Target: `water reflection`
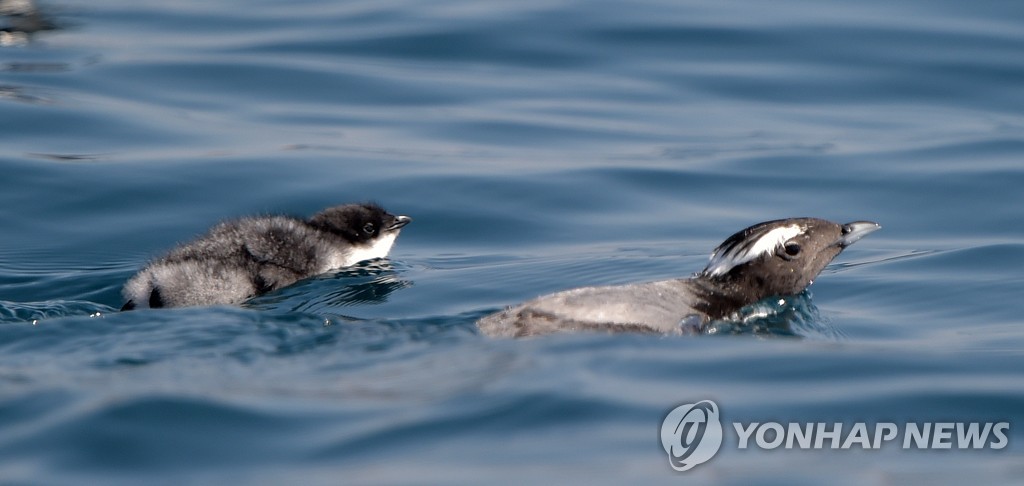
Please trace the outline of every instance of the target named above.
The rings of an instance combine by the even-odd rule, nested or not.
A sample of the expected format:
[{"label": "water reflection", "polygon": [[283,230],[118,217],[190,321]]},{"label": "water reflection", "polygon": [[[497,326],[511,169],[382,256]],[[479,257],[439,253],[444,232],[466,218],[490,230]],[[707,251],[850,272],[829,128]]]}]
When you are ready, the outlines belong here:
[{"label": "water reflection", "polygon": [[332,274],[317,277],[281,290],[249,301],[246,307],[267,308],[320,315],[331,315],[347,320],[358,320],[358,318],[347,318],[337,309],[356,306],[381,304],[385,302],[393,291],[413,286],[413,282],[402,278],[394,264],[384,259],[371,262],[364,262],[356,266],[344,269]]},{"label": "water reflection", "polygon": [[53,30],[58,27],[49,16],[39,10],[34,2],[30,0],[0,0],[0,47],[19,46],[27,44],[34,33],[47,30]]},{"label": "water reflection", "polygon": [[53,103],[53,100],[40,94],[33,92],[33,90],[25,87],[14,85],[0,85],[0,100],[8,100],[31,104],[38,104],[40,105]]}]

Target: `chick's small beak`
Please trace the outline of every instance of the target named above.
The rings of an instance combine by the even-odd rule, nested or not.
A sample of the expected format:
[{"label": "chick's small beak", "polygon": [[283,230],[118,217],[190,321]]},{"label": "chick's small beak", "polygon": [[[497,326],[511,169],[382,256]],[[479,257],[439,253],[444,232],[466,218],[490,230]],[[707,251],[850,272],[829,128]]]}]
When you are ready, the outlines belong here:
[{"label": "chick's small beak", "polygon": [[386,229],[390,231],[399,229],[412,222],[412,218],[403,215],[395,216],[393,223]]},{"label": "chick's small beak", "polygon": [[840,247],[845,248],[851,245],[865,236],[882,228],[878,223],[867,221],[858,221],[842,225],[842,234],[837,243]]}]

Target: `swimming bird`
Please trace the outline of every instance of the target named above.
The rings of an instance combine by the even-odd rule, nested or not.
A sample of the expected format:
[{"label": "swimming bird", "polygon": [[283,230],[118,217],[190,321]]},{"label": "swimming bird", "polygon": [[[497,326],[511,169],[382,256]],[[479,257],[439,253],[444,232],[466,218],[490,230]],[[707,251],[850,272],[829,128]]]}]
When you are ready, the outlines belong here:
[{"label": "swimming bird", "polygon": [[483,334],[498,337],[520,337],[560,332],[585,331],[614,332],[643,332],[669,334],[694,333],[713,320],[727,319],[744,307],[768,297],[797,295],[810,285],[823,268],[844,249],[881,226],[876,223],[863,221],[841,224],[814,218],[790,218],[759,223],[733,234],[714,250],[706,267],[690,278],[610,286],[585,287],[549,294],[481,318],[476,324]]},{"label": "swimming bird", "polygon": [[413,220],[409,217],[392,215],[376,204],[347,204],[326,209],[305,220],[287,216],[271,216],[249,217],[220,223],[197,239],[177,247],[164,256],[151,262],[128,281],[123,288],[123,295],[127,300],[122,309],[239,304],[252,297],[284,287],[302,279],[352,265],[362,261],[386,257],[403,227]]}]

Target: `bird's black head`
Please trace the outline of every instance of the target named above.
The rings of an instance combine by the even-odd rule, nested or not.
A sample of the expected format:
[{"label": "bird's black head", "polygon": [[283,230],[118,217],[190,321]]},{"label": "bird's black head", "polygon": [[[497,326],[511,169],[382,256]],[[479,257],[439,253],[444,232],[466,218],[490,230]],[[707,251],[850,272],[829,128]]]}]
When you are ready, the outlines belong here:
[{"label": "bird's black head", "polygon": [[413,219],[406,216],[396,216],[389,213],[378,205],[370,202],[365,204],[349,204],[328,208],[316,214],[309,220],[310,224],[325,231],[336,234],[353,244],[365,244],[390,233],[396,233]]},{"label": "bird's black head", "polygon": [[734,297],[745,305],[772,296],[796,295],[809,286],[826,265],[844,249],[866,235],[880,228],[877,223],[862,221],[842,225],[816,218],[794,218],[760,223],[733,234],[715,249],[706,268],[697,277]]}]

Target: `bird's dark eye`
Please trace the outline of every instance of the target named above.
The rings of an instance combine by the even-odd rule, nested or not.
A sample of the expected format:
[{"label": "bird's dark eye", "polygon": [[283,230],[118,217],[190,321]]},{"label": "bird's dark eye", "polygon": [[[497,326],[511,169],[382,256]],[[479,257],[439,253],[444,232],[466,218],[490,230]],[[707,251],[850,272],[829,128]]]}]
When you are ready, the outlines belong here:
[{"label": "bird's dark eye", "polygon": [[367,234],[372,234],[374,231],[375,227],[373,223],[366,223],[363,228],[363,231]]},{"label": "bird's dark eye", "polygon": [[801,246],[797,243],[792,242],[785,244],[784,249],[786,255],[793,257],[797,256],[801,251]]}]

